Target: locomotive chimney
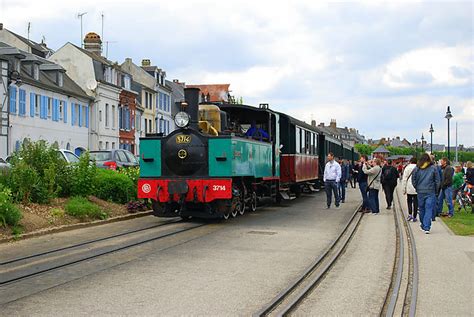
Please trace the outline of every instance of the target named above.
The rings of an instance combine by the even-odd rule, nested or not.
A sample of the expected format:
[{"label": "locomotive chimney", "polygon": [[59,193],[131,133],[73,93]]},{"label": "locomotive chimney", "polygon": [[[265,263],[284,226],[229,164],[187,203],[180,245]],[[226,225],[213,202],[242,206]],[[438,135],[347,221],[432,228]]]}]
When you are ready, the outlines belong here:
[{"label": "locomotive chimney", "polygon": [[191,118],[190,121],[190,126],[191,126],[197,129],[198,127],[198,119],[199,103],[200,89],[198,88],[186,88],[184,89],[185,99],[188,105],[187,110],[187,111]]}]

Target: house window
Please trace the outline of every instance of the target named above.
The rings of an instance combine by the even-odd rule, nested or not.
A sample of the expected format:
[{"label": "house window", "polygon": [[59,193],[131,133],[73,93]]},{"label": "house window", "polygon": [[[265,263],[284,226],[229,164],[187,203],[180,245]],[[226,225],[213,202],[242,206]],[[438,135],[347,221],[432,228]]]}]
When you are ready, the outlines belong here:
[{"label": "house window", "polygon": [[102,122],[102,110],[99,110],[99,122]]},{"label": "house window", "polygon": [[112,128],[115,128],[116,126],[116,120],[115,115],[116,117],[115,110],[115,105],[112,105]]},{"label": "house window", "polygon": [[103,142],[101,141],[99,141],[99,150],[102,150],[103,148]]},{"label": "house window", "polygon": [[35,116],[39,116],[40,114],[41,99],[41,95],[36,94],[35,97],[36,101],[35,99]]},{"label": "house window", "polygon": [[35,80],[39,80],[39,66],[40,65],[34,64],[33,69],[33,76]]},{"label": "house window", "polygon": [[64,105],[64,101],[60,101],[59,104],[59,120],[63,120]]},{"label": "house window", "polygon": [[131,82],[130,83],[130,78],[129,76],[125,76],[124,79],[124,88],[130,90]]},{"label": "house window", "polygon": [[145,92],[145,108],[148,109],[148,100],[149,102],[148,96],[148,92]]},{"label": "house window", "polygon": [[57,82],[59,87],[63,87],[63,73],[59,72],[58,73],[57,78]]},{"label": "house window", "polygon": [[104,148],[108,150],[109,148],[109,143],[110,142],[106,141],[106,148]]},{"label": "house window", "polygon": [[105,127],[109,127],[109,104],[106,104],[105,107]]},{"label": "house window", "polygon": [[147,129],[147,120],[146,119],[144,120],[145,126],[145,130],[144,128],[146,134],[148,132]]},{"label": "house window", "polygon": [[47,117],[50,118],[51,118],[52,114],[52,100],[53,102],[52,98],[49,98],[48,96],[47,101]]},{"label": "house window", "polygon": [[112,142],[112,149],[115,149],[115,142]]}]

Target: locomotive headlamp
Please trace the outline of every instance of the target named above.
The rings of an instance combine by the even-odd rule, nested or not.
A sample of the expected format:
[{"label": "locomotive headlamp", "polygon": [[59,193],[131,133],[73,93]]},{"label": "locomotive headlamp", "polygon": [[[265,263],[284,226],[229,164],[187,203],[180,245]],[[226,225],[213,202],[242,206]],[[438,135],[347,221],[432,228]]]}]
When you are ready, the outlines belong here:
[{"label": "locomotive headlamp", "polygon": [[178,126],[180,128],[186,127],[189,123],[190,119],[189,115],[185,112],[181,111],[182,112],[178,112],[175,116],[175,119],[174,119],[176,126]]}]

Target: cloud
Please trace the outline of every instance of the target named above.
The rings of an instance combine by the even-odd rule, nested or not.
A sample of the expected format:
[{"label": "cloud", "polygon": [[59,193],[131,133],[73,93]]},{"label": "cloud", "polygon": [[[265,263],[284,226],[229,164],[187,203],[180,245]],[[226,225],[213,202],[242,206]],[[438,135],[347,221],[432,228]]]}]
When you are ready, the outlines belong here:
[{"label": "cloud", "polygon": [[459,46],[455,47],[432,47],[413,50],[402,55],[393,60],[387,65],[383,80],[386,85],[393,88],[408,88],[421,85],[427,86],[432,85],[441,85],[454,86],[467,84],[472,79],[467,76],[461,77],[454,74],[452,69],[468,69],[474,57],[472,53],[472,47],[464,46]]}]

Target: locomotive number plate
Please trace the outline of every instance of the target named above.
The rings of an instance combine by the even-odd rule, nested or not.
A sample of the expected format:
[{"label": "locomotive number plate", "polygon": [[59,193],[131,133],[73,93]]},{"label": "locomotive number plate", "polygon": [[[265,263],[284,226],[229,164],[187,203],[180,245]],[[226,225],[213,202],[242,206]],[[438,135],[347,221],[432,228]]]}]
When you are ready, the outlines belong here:
[{"label": "locomotive number plate", "polygon": [[191,136],[189,135],[177,135],[176,138],[176,143],[179,144],[186,144],[191,142]]}]

